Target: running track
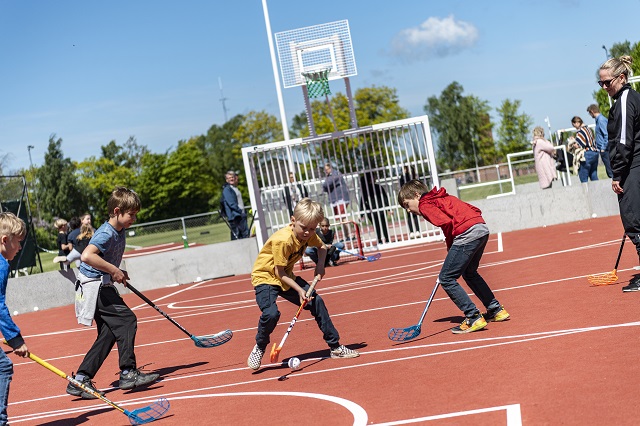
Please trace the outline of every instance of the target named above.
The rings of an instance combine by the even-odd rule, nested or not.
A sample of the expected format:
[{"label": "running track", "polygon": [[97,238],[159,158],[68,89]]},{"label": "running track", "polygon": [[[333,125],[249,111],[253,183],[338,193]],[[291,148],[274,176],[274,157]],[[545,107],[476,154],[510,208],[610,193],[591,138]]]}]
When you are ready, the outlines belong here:
[{"label": "running track", "polygon": [[[192,334],[205,335],[232,328],[235,338],[219,348],[199,349],[179,330],[132,294],[124,296],[139,318],[136,353],[140,364],[163,375],[160,382],[144,390],[123,392],[117,389],[117,353],[112,353],[94,381],[107,397],[130,411],[147,405],[162,395],[171,401],[171,410],[157,425],[259,424],[270,425],[370,425],[426,424],[431,425],[637,425],[640,420],[636,392],[640,371],[637,355],[640,337],[640,293],[621,293],[621,288],[634,275],[638,259],[632,244],[627,244],[619,267],[620,282],[608,287],[590,287],[585,276],[613,269],[622,233],[619,217],[611,217],[503,234],[504,251],[497,252],[496,235],[491,236],[480,271],[513,317],[509,322],[491,323],[484,331],[456,336],[448,330],[464,319],[440,288],[416,340],[398,344],[387,339],[389,327],[407,327],[417,323],[445,255],[444,243],[429,243],[417,247],[387,250],[378,262],[354,262],[327,269],[327,276],[318,285],[344,344],[361,352],[359,359],[332,360],[314,321],[304,311],[281,352],[281,360],[298,355],[304,368],[295,372],[280,364],[270,365],[266,354],[262,369],[254,373],[245,364],[253,343],[259,313],[247,275],[195,283],[144,292]],[[35,363],[10,355],[16,366],[10,394],[9,414],[12,425],[129,425],[128,418],[100,401],[84,401],[64,394],[66,382]],[[15,317],[32,352],[68,373],[74,372],[95,337],[95,329],[77,326],[72,305]],[[271,339],[279,343],[296,309],[286,302],[281,304],[282,318]],[[305,269],[300,275],[310,280],[313,271]]]}]

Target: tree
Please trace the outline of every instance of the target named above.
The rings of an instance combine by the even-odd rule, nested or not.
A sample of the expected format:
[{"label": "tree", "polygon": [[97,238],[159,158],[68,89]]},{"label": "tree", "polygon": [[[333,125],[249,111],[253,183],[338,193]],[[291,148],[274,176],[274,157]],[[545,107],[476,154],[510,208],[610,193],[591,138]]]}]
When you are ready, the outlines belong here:
[{"label": "tree", "polygon": [[75,174],[76,168],[69,158],[64,158],[61,146],[63,142],[61,138],[56,139],[56,135],[52,134],[49,139],[48,149],[45,155],[44,164],[38,169],[37,174],[40,185],[37,189],[43,215],[46,220],[50,220],[55,217],[63,217],[68,219],[73,216],[82,214],[86,209],[86,201]]},{"label": "tree", "polygon": [[[353,98],[357,122],[360,127],[393,121],[409,117],[409,112],[405,109],[400,107],[396,89],[383,86],[378,87],[374,86],[357,89]],[[330,98],[331,110],[325,100],[312,100],[311,109],[313,113],[314,125],[317,134],[330,133],[335,131],[330,111],[333,113],[338,131],[352,128],[348,100],[347,96],[339,92]],[[310,135],[305,110],[299,114],[293,117],[291,133],[295,137],[305,137]]]},{"label": "tree", "polygon": [[87,201],[88,210],[100,218],[108,218],[107,202],[115,186],[123,186],[134,189],[137,187],[137,178],[141,170],[141,158],[148,150],[146,146],[139,146],[134,136],[130,136],[122,147],[113,140],[101,147],[102,156],[98,158],[91,156],[78,164],[79,179]]},{"label": "tree", "polygon": [[202,143],[198,137],[186,141],[180,141],[175,151],[163,155],[146,153],[142,160],[142,173],[139,180],[140,186],[144,190],[140,192],[142,207],[139,218],[146,220],[158,220],[206,212],[209,208],[209,201],[212,197],[214,185],[209,175],[203,172],[206,168],[206,160],[201,147]]},{"label": "tree", "polygon": [[477,164],[482,165],[495,155],[495,150],[490,149],[492,145],[491,130],[492,124],[488,118],[490,109],[487,102],[472,96],[463,96],[463,87],[455,81],[444,89],[439,98],[434,96],[428,98],[424,110],[429,117],[431,126],[437,138],[438,152],[437,161],[441,169],[447,169],[456,170],[473,167]]},{"label": "tree", "polygon": [[[244,169],[241,153],[242,142],[235,138],[234,135],[243,123],[246,118],[242,115],[236,115],[226,122],[221,126],[213,125],[203,137],[198,140],[206,157],[206,172],[214,185],[212,197],[209,201],[210,206],[213,210],[217,209],[217,203],[221,196],[223,186],[225,182],[225,173],[229,170],[235,170],[240,171]],[[242,178],[246,183],[246,178]],[[241,189],[246,185],[241,185]]]},{"label": "tree", "polygon": [[506,158],[506,154],[523,151],[529,149],[529,138],[530,128],[533,122],[532,118],[524,113],[518,114],[521,101],[517,100],[511,101],[507,98],[497,110],[500,117],[500,126],[497,131],[498,137],[498,150],[502,157]]}]

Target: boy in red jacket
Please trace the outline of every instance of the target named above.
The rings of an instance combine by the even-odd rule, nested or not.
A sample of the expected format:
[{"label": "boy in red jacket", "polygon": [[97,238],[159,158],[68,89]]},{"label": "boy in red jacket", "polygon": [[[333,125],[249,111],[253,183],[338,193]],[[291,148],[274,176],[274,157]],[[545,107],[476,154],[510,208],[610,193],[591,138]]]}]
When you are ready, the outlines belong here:
[{"label": "boy in red jacket", "polygon": [[[444,188],[429,190],[428,186],[417,180],[412,180],[402,186],[398,196],[399,205],[409,212],[421,216],[434,225],[441,228],[445,236],[448,252],[439,275],[438,280],[450,298],[465,315],[465,320],[458,326],[451,329],[454,334],[468,333],[482,329],[487,325],[487,321],[505,321],[511,316],[497,300],[489,287],[477,270],[489,236],[489,230],[482,217],[481,212],[478,208],[462,201],[456,197],[448,194]],[[461,275],[467,284],[488,310],[483,316],[457,280]]]}]

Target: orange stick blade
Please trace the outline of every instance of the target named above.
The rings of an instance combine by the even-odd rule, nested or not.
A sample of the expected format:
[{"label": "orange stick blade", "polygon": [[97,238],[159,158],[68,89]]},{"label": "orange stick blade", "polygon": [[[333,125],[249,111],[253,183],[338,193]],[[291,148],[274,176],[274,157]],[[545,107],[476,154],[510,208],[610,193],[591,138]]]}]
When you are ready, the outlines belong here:
[{"label": "orange stick blade", "polygon": [[278,348],[276,343],[274,343],[270,354],[270,358],[271,362],[275,362],[279,359],[278,358],[280,352],[280,349]]},{"label": "orange stick blade", "polygon": [[618,271],[614,269],[613,271],[600,274],[589,275],[587,278],[589,282],[592,286],[601,286],[614,284],[618,279],[617,272]]}]

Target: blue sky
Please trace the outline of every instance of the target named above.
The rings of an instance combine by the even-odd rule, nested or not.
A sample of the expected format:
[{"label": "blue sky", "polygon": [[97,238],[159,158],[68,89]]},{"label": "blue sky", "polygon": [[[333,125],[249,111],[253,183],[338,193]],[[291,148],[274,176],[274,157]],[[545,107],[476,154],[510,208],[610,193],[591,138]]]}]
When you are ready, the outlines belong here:
[{"label": "blue sky", "polygon": [[[101,154],[99,147],[113,140],[122,145],[131,135],[156,153],[175,148],[177,141],[205,133],[211,125],[225,122],[218,82],[221,78],[229,116],[263,110],[280,117],[261,0],[207,1],[180,1],[152,0],[96,2],[81,0],[36,1],[24,0],[0,0],[0,158],[5,156],[5,171],[29,167],[28,145],[34,146],[31,152],[34,165],[42,165],[50,133],[62,138],[64,155],[78,161]],[[574,0],[540,1],[500,0],[486,1],[352,0],[297,1],[272,0],[268,2],[272,33],[348,19],[359,75],[350,78],[352,88],[386,85],[397,89],[401,105],[419,117],[429,96],[437,96],[454,80],[464,86],[464,93],[488,101],[495,119],[495,109],[506,99],[522,101],[521,111],[532,116],[535,124],[548,128],[544,118],[548,116],[553,130],[570,127],[571,116],[580,114],[587,123],[592,122],[585,109],[593,100],[597,68],[606,59],[604,48],[621,41],[638,42],[637,17],[640,0],[620,0],[614,3]],[[299,87],[283,90],[287,120],[304,110],[302,91]],[[332,92],[344,92],[342,81],[331,82]]]}]

